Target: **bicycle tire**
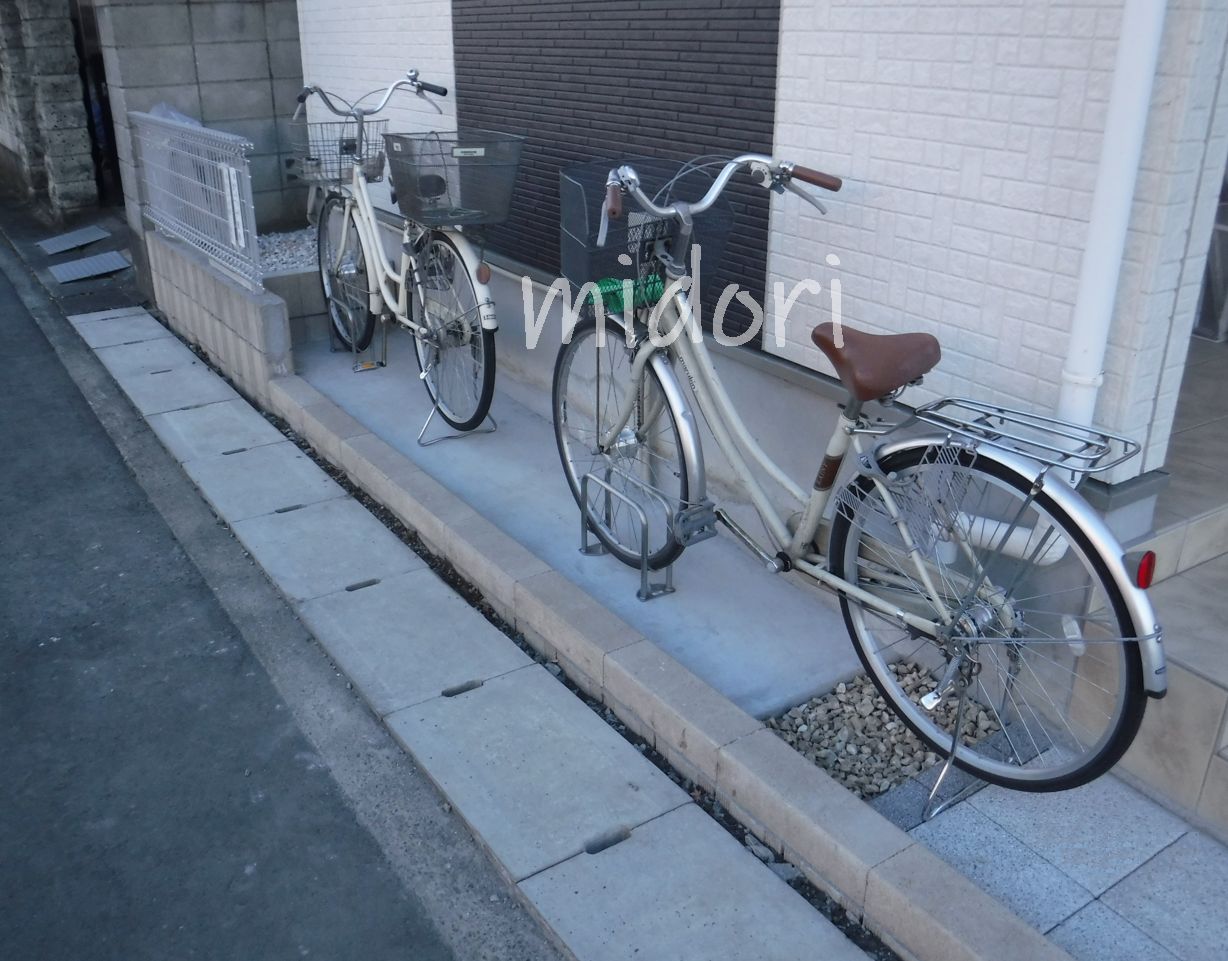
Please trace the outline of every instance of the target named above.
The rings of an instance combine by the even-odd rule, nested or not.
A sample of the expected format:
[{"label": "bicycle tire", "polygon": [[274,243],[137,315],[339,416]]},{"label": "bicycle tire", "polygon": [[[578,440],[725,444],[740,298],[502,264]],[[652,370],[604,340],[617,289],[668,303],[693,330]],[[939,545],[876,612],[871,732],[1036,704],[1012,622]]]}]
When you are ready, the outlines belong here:
[{"label": "bicycle tire", "polygon": [[[840,495],[829,541],[829,569],[840,578],[856,567],[857,583],[906,610],[925,610],[930,617],[943,605],[963,637],[971,637],[979,670],[970,684],[971,727],[966,712],[954,764],[985,781],[1024,791],[1053,791],[1074,788],[1103,774],[1125,753],[1137,733],[1146,706],[1137,630],[1106,564],[1082,529],[1042,490],[1029,502],[1032,479],[965,448],[918,445],[886,456],[880,466],[891,479],[889,491],[940,596],[932,600],[874,481],[863,475],[853,480]],[[917,701],[939,685],[953,656],[934,640],[902,627],[898,620],[840,595],[845,623],[863,666],[890,707],[924,741],[944,758],[950,753],[954,732],[953,693],[930,712]],[[921,671],[894,668],[909,662]]]},{"label": "bicycle tire", "polygon": [[[415,332],[415,353],[428,396],[446,422],[457,431],[469,431],[480,425],[488,414],[493,396],[496,360],[494,332],[482,327],[476,288],[458,248],[446,234],[433,232],[420,253],[415,256],[417,272],[412,283],[411,308],[415,321],[428,330],[426,337]],[[438,305],[426,310],[427,301]]]},{"label": "bicycle tire", "polygon": [[[347,350],[366,350],[374,335],[376,316],[370,309],[370,295],[364,298],[356,291],[372,289],[354,211],[345,217],[345,196],[331,193],[325,200],[320,210],[317,227],[318,268],[327,312],[335,334]],[[344,283],[332,265],[339,263],[344,270],[352,262],[354,269],[353,279]],[[341,259],[337,260],[337,250],[341,248]]]},{"label": "bicycle tire", "polygon": [[[584,317],[576,326],[569,342],[562,345],[556,359],[552,388],[552,408],[556,442],[568,484],[578,507],[582,507],[582,478],[589,473],[605,473],[605,480],[641,507],[649,521],[648,566],[655,571],[675,561],[684,548],[674,535],[672,513],[689,498],[689,474],[676,413],[667,402],[657,373],[650,365],[645,368],[643,392],[631,417],[612,453],[599,451],[595,441],[600,423],[617,410],[617,398],[625,396],[633,351],[628,348],[622,321],[608,317],[604,348],[599,343],[596,317],[590,304]],[[622,563],[638,568],[641,562],[639,519],[631,508],[616,497],[610,497],[608,505],[597,511],[605,494],[597,485],[589,484],[590,516],[605,514],[603,522],[588,525],[607,550]],[[660,492],[664,505],[625,474]]]}]

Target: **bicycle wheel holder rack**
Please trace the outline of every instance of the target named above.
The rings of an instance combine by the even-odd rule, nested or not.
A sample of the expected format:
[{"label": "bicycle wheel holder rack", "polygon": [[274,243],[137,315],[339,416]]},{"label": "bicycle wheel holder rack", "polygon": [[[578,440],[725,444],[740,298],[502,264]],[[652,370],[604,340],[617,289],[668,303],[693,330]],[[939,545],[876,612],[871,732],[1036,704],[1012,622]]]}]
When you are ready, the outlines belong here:
[{"label": "bicycle wheel holder rack", "polygon": [[[616,498],[628,506],[638,518],[640,525],[640,587],[637,591],[637,598],[642,601],[648,601],[661,595],[675,593],[672,563],[666,566],[664,583],[650,581],[648,558],[648,519],[643,507],[625,494],[612,487],[608,481],[590,472],[581,479],[580,552],[586,555],[601,555],[609,552],[600,541],[590,545],[588,538],[590,527],[595,527],[597,522],[590,512],[588,496],[589,483],[595,484],[605,492],[604,511],[608,522],[610,515],[611,497]],[[660,502],[669,526],[671,518],[670,505],[661,493],[626,472],[611,466],[605,470],[606,475],[617,474],[656,500]]]},{"label": "bicycle wheel holder rack", "polygon": [[330,352],[351,352],[354,358],[352,372],[360,372],[387,367],[388,339],[388,322],[387,315],[381,315],[377,320],[380,330],[371,338],[373,342],[377,335],[380,339],[379,358],[359,359],[371,350],[371,344],[362,350],[358,350],[355,326],[348,306],[334,300],[335,307],[345,313],[348,327],[350,331],[350,344],[348,348],[341,340],[331,316],[327,314]]}]

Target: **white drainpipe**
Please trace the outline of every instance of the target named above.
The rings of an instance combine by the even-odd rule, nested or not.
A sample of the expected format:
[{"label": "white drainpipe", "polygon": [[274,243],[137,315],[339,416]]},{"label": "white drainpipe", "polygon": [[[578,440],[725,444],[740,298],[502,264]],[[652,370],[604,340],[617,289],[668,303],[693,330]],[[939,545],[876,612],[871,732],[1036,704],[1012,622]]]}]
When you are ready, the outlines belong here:
[{"label": "white drainpipe", "polygon": [[1092,424],[1098,392],[1103,380],[1103,368],[1149,110],[1166,9],[1166,0],[1126,0],[1100,159],[1067,356],[1056,416],[1080,424]]}]

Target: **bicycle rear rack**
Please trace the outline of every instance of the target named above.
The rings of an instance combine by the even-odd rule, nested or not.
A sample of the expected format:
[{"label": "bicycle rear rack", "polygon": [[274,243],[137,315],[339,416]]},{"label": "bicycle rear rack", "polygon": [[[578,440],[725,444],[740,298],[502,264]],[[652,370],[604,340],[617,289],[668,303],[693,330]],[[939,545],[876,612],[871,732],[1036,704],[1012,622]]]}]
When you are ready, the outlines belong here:
[{"label": "bicycle rear rack", "polygon": [[1095,428],[1079,426],[1054,418],[963,398],[945,398],[917,408],[910,419],[929,424],[1026,457],[1048,467],[1056,467],[1080,475],[1107,471],[1136,455],[1142,447],[1136,441]]}]

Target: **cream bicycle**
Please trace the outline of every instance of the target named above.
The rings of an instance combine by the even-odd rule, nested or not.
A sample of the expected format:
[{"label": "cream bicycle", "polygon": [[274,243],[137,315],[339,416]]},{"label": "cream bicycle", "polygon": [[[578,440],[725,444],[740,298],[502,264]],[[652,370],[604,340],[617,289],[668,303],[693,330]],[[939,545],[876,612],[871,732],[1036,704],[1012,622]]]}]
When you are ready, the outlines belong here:
[{"label": "cream bicycle", "polygon": [[[420,374],[435,411],[456,431],[472,431],[487,419],[494,389],[496,313],[487,284],[490,272],[465,231],[506,219],[523,137],[473,129],[450,133],[386,133],[387,121],[370,119],[384,109],[396,90],[445,96],[446,88],[420,80],[413,69],[386,89],[376,107],[360,106],[374,91],[352,104],[315,86],[303,87],[292,126],[300,175],[314,187],[322,185],[328,190],[318,215],[319,270],[333,333],[345,348],[361,353],[371,345],[377,318],[395,321],[412,332]],[[387,256],[368,185],[383,178],[385,155],[402,219],[399,228],[399,261]],[[314,94],[341,121],[299,122],[304,103]],[[356,364],[356,369],[382,365],[382,361]]]},{"label": "cream bicycle", "polygon": [[[704,194],[684,202],[686,177],[648,182],[630,165],[594,177],[591,171],[563,178],[563,271],[576,285],[592,282],[606,296],[594,296],[555,361],[553,409],[558,451],[584,524],[617,559],[647,571],[671,565],[685,548],[726,529],[773,573],[791,573],[836,592],[858,657],[890,706],[934,750],[984,781],[1032,791],[1072,788],[1101,774],[1122,756],[1139,729],[1147,697],[1163,697],[1166,687],[1160,629],[1146,594],[1152,554],[1134,572],[1105,524],[1065,479],[1108,469],[1138,451],[1138,445],[1114,435],[976,401],[951,398],[925,405],[894,424],[873,423],[862,411],[868,401],[890,402],[940,362],[939,344],[928,334],[873,335],[826,323],[814,328],[813,341],[832,362],[848,395],[813,483],[798,483],[771,460],[747,429],[721,383],[697,326],[686,289],[687,251],[695,230],[737,171],[745,169],[766,189],[791,190],[823,209],[797,182],[838,191],[836,178],[757,154],[726,162]],[[756,538],[709,498],[696,412],[701,414],[762,521],[766,536]],[[837,474],[850,449],[855,460],[853,479],[836,487]],[[619,276],[603,273],[616,252],[627,269]],[[777,510],[760,476],[792,506]],[[919,666],[929,680],[919,687],[905,685]],[[634,202],[628,218],[621,219],[624,196]]]}]

